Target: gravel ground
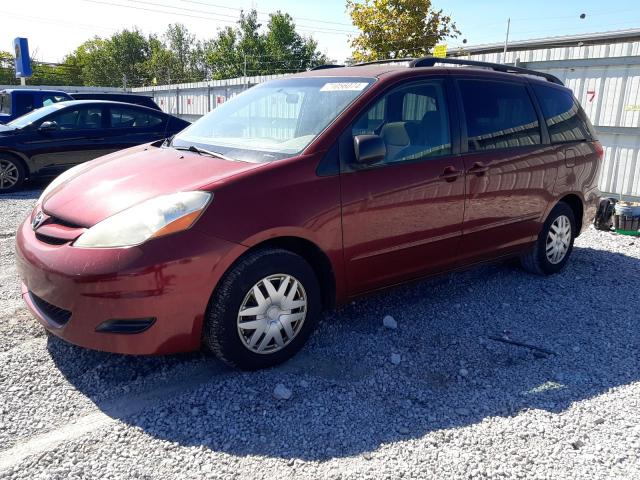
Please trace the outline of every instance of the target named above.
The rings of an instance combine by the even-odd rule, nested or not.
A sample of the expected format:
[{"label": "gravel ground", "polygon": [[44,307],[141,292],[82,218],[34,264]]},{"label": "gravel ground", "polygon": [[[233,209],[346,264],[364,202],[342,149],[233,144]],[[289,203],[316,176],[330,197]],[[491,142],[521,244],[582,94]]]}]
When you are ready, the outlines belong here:
[{"label": "gravel ground", "polygon": [[[233,372],[205,354],[144,358],[105,354],[75,347],[46,335],[22,305],[13,259],[14,231],[40,194],[36,189],[0,198],[0,478],[20,479],[127,478],[329,478],[333,479],[436,478],[640,478],[640,330],[640,240],[589,230],[577,240],[572,260],[564,273],[547,279],[529,275],[508,264],[479,267],[372,296],[327,315],[309,345],[296,358],[278,368],[254,373]],[[554,352],[546,354],[488,339],[504,335]]]}]

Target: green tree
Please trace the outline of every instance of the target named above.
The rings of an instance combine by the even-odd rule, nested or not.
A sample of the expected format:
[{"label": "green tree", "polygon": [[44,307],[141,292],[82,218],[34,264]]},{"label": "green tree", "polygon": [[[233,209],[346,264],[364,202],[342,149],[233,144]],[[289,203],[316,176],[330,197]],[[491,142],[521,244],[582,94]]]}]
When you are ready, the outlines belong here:
[{"label": "green tree", "polygon": [[432,9],[431,0],[365,0],[361,2],[347,0],[347,9],[355,26],[360,30],[360,34],[351,40],[354,61],[365,61],[409,57],[419,57],[427,55],[436,44],[448,37],[454,38],[460,33],[452,19],[441,10]]},{"label": "green tree", "polygon": [[238,49],[238,45],[240,33],[232,27],[227,27],[218,32],[217,38],[211,40],[205,44],[204,48],[205,52],[205,61],[211,73],[212,78],[219,79],[236,77],[242,75],[242,69],[240,66],[243,61],[243,55]]},{"label": "green tree", "polygon": [[311,38],[305,38],[297,33],[292,17],[288,14],[277,11],[275,14],[271,14],[265,41],[266,60],[279,71],[285,72],[297,71],[314,67],[321,64],[329,63],[328,58],[317,50],[317,42]]},{"label": "green tree", "polygon": [[258,22],[256,10],[252,10],[247,15],[242,11],[237,28],[228,27],[220,31],[217,37],[203,45],[208,72],[215,79],[231,78],[243,76],[246,72],[247,76],[294,72],[307,69],[330,61],[317,50],[317,43],[313,39],[300,36],[296,31],[292,17],[279,11],[271,15],[265,31],[261,32],[262,25]]},{"label": "green tree", "polygon": [[145,65],[145,69],[149,77],[152,84],[168,84],[172,82],[172,75],[174,75],[175,65],[175,57],[171,51],[166,47],[162,40],[152,34],[149,39],[150,56]]},{"label": "green tree", "polygon": [[108,57],[111,65],[116,68],[111,77],[113,86],[126,83],[129,86],[138,86],[147,84],[151,81],[145,67],[151,53],[148,39],[144,37],[140,31],[136,30],[125,30],[115,33],[106,44]]},{"label": "green tree", "polygon": [[73,70],[76,79],[81,79],[84,85],[97,86],[122,86],[126,83],[129,87],[149,84],[151,80],[148,64],[151,54],[150,40],[144,37],[139,30],[124,30],[116,33],[110,38],[106,39],[95,37],[83,43],[71,54],[66,57],[63,63],[70,72]]},{"label": "green tree", "polygon": [[9,52],[4,51],[0,51],[0,85],[11,85],[16,83],[15,78],[14,59],[13,55]]}]

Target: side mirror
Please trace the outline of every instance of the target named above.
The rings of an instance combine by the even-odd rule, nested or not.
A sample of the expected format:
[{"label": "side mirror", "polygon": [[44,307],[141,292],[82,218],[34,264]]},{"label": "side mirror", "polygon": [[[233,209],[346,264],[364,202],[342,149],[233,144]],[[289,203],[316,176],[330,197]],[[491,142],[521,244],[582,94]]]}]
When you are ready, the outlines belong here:
[{"label": "side mirror", "polygon": [[41,132],[49,132],[58,130],[58,126],[56,122],[54,121],[44,121],[37,129]]},{"label": "side mirror", "polygon": [[382,161],[386,156],[386,146],[384,141],[379,135],[358,135],[354,137],[354,144],[356,164],[362,166],[371,165]]}]

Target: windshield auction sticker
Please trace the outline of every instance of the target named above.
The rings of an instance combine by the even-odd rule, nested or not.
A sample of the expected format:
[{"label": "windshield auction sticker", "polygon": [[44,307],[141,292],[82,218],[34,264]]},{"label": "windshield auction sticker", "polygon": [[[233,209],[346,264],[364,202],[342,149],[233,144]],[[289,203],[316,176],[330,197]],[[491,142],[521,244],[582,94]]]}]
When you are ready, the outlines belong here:
[{"label": "windshield auction sticker", "polygon": [[369,83],[363,82],[334,82],[332,83],[326,83],[319,91],[360,91],[364,89]]}]

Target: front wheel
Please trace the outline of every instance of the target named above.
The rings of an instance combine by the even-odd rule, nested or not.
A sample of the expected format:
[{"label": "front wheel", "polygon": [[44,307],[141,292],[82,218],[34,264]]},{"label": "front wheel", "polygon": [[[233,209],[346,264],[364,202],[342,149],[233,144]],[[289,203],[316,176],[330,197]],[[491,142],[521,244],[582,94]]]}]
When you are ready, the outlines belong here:
[{"label": "front wheel", "polygon": [[10,156],[0,155],[0,193],[9,193],[20,189],[24,183],[25,177],[25,170],[23,164],[18,160]]},{"label": "front wheel", "polygon": [[278,249],[265,249],[252,252],[243,258],[226,273],[212,297],[204,326],[203,343],[226,363],[248,371],[268,367],[284,362],[300,350],[312,332],[321,314],[321,297],[319,283],[313,270],[303,258],[289,251]]},{"label": "front wheel", "polygon": [[521,256],[521,264],[525,270],[535,274],[548,275],[561,271],[565,266],[572,252],[576,231],[575,217],[571,208],[565,202],[560,202],[553,209],[546,220],[535,244],[529,251]]}]

